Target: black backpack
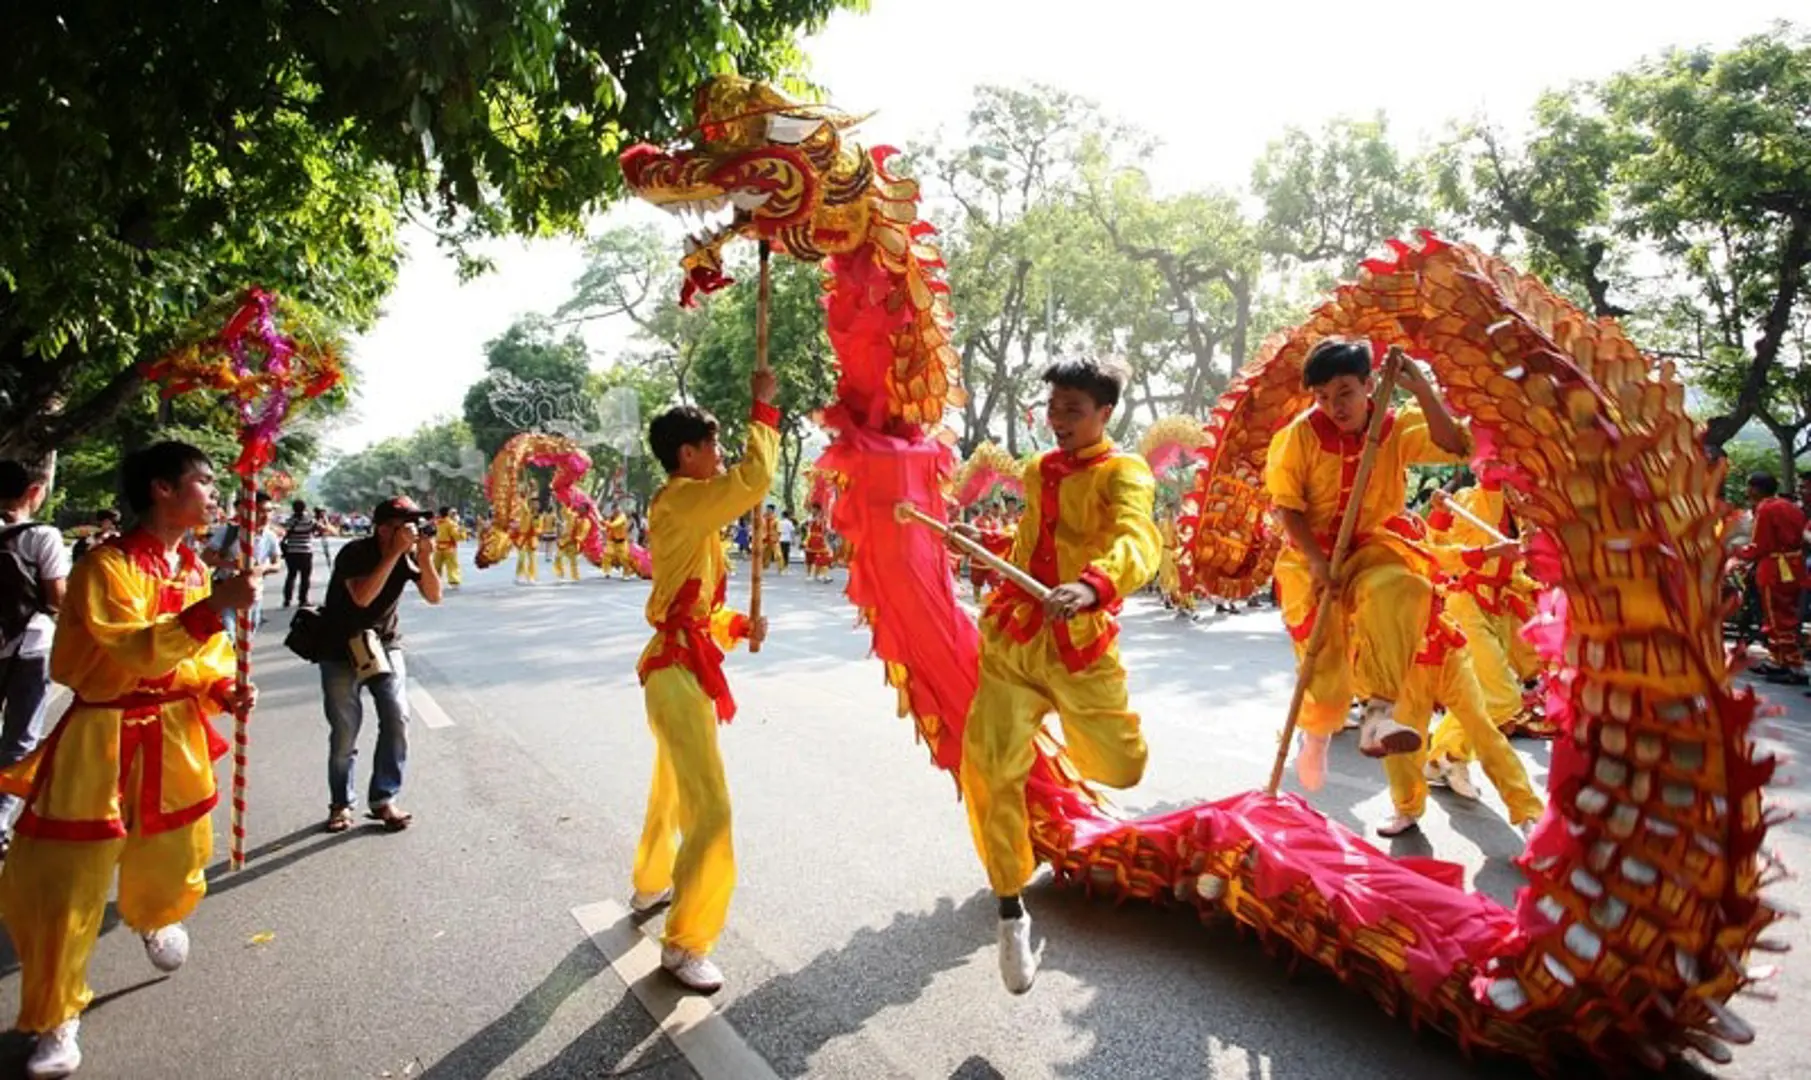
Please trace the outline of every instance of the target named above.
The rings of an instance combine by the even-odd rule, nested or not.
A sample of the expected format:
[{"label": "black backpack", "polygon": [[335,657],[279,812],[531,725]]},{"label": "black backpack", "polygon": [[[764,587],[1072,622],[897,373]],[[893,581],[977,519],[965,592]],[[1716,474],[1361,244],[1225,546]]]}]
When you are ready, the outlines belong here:
[{"label": "black backpack", "polygon": [[28,530],[47,526],[37,522],[24,522],[0,529],[0,642],[14,642],[22,636],[34,615],[45,611],[37,568],[18,551],[16,539]]}]

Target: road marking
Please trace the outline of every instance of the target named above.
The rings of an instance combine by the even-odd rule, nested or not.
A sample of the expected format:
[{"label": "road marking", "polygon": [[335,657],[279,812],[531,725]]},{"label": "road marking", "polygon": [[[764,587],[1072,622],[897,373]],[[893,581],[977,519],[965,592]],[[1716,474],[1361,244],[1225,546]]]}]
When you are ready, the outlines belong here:
[{"label": "road marking", "polygon": [[627,909],[614,901],[603,901],[573,908],[570,913],[613,969],[703,1080],[779,1080],[767,1061],[754,1051],[704,997],[686,992],[660,969],[661,944],[630,919]]},{"label": "road marking", "polygon": [[409,688],[412,706],[424,725],[429,728],[434,729],[453,727],[455,723],[426,689],[418,682],[412,682]]}]

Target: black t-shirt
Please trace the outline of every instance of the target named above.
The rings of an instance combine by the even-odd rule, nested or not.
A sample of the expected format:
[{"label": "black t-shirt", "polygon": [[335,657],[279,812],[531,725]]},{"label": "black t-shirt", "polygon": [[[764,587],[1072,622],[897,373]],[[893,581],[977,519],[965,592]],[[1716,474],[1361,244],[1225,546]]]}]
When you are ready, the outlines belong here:
[{"label": "black t-shirt", "polygon": [[347,580],[367,576],[381,565],[383,557],[377,538],[370,535],[344,544],[334,561],[323,612],[329,640],[327,647],[335,659],[347,656],[345,641],[367,629],[376,629],[386,647],[399,647],[403,639],[398,626],[397,608],[402,591],[411,583],[419,580],[421,574],[411,551],[397,560],[388,579],[370,605],[362,608],[354,606],[346,585]]}]

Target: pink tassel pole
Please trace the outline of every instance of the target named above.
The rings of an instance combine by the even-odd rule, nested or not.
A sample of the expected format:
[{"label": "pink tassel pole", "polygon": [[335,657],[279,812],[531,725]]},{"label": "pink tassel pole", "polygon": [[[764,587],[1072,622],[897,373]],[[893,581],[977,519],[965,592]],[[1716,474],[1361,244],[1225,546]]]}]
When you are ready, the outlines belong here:
[{"label": "pink tassel pole", "polygon": [[[247,689],[250,685],[252,636],[250,608],[238,611],[235,621],[236,683],[239,701],[235,709],[230,827],[230,871],[242,870],[245,862],[245,836],[248,736],[250,709],[246,702]],[[256,482],[254,477],[246,476],[243,481],[243,498],[238,512],[239,530],[239,563],[241,573],[250,573],[254,554],[253,535],[256,518]]]}]

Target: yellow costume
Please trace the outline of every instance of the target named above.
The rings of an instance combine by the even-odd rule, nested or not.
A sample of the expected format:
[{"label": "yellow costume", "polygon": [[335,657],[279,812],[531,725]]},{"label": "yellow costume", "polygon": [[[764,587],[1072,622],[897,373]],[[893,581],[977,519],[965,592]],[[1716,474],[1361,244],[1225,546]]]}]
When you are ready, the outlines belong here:
[{"label": "yellow costume", "polygon": [[[1475,747],[1480,765],[1505,802],[1512,826],[1537,820],[1544,809],[1521,762],[1487,711],[1484,694],[1471,663],[1477,651],[1466,649],[1466,636],[1437,612],[1421,653],[1416,657],[1396,704],[1395,719],[1422,734],[1424,749],[1430,720],[1436,704],[1446,708],[1446,717],[1440,728],[1454,727]],[[1395,810],[1404,817],[1419,818],[1424,811],[1428,793],[1424,770],[1429,751],[1391,755],[1383,759]]]},{"label": "yellow costume", "polygon": [[[1522,683],[1540,669],[1538,656],[1519,631],[1531,615],[1536,584],[1522,572],[1515,558],[1485,558],[1481,550],[1496,541],[1461,516],[1436,511],[1429,522],[1435,526],[1432,551],[1448,578],[1447,609],[1470,644],[1471,660],[1490,720],[1500,729],[1513,724],[1523,708]],[[1486,522],[1498,523],[1499,532],[1514,532],[1502,491],[1470,486],[1454,495],[1454,501]],[[1466,762],[1475,756],[1463,729],[1450,713],[1435,730],[1428,755],[1433,759]]]},{"label": "yellow costume", "polygon": [[1161,545],[1153,518],[1154,480],[1143,458],[1116,452],[1107,439],[1074,455],[1056,450],[1043,455],[1024,472],[1027,511],[1012,543],[1011,561],[1050,586],[1079,580],[1095,589],[1099,604],[1069,620],[1046,624],[1042,605],[1009,581],[994,591],[983,613],[980,681],[967,718],[960,774],[975,843],[996,895],[1016,896],[1035,869],[1024,790],[1034,759],[1033,740],[1046,714],[1054,708],[1061,721],[1069,756],[1085,779],[1116,788],[1131,787],[1142,777],[1147,754],[1138,716],[1129,710],[1125,675],[1116,647],[1120,598],[1142,587],[1156,571]]},{"label": "yellow costume", "polygon": [[555,565],[556,577],[564,578],[569,575],[572,581],[580,581],[580,553],[591,528],[591,523],[585,515],[568,510],[565,515],[565,526],[561,534]]},{"label": "yellow costume", "polygon": [[1192,590],[1187,590],[1182,587],[1175,518],[1172,512],[1164,516],[1160,523],[1160,534],[1163,546],[1158,576],[1159,590],[1166,603],[1179,612],[1190,613],[1195,610],[1195,600]]},{"label": "yellow costume", "polygon": [[0,915],[12,937],[21,968],[20,1031],[42,1033],[79,1014],[92,998],[85,972],[117,870],[119,917],[134,930],[144,934],[180,921],[193,911],[206,890],[204,870],[213,850],[210,812],[217,799],[211,759],[226,749],[204,720],[223,711],[234,671],[234,650],[218,616],[203,603],[210,590],[209,576],[191,549],[181,547],[179,568],[171,573],[161,541],[138,531],[91,550],[72,571],[51,655],[51,675],[74,693],[74,702],[35,755],[0,775],[0,787],[29,797],[0,877]]},{"label": "yellow costume", "polygon": [[781,565],[780,531],[777,515],[770,510],[763,518],[760,533],[764,569],[774,569],[785,570]]},{"label": "yellow costume", "polygon": [[432,562],[436,572],[448,585],[461,586],[461,570],[457,550],[458,543],[465,538],[465,533],[454,516],[440,518],[435,527],[435,541]]},{"label": "yellow costume", "polygon": [[656,631],[637,664],[657,753],[644,826],[635,861],[634,889],[649,895],[671,887],[674,895],[665,926],[665,943],[700,955],[709,953],[722,929],[735,880],[729,797],[718,747],[716,726],[734,715],[734,703],[722,671],[722,650],[747,635],[747,619],[723,608],[726,565],[719,530],[760,502],[769,490],[778,454],[778,410],[756,403],[742,462],[711,480],[670,477],[649,506],[649,541],[655,574],[645,616]]},{"label": "yellow costume", "polygon": [[532,583],[538,581],[538,565],[536,520],[525,504],[518,513],[512,539],[518,553],[516,580]]},{"label": "yellow costume", "polygon": [[606,532],[606,551],[603,569],[606,574],[618,569],[623,577],[637,577],[638,573],[631,556],[629,540],[630,522],[626,515],[618,510],[604,524]]},{"label": "yellow costume", "polygon": [[[1354,493],[1361,503],[1336,610],[1344,616],[1327,629],[1309,681],[1299,724],[1308,734],[1326,736],[1340,730],[1354,695],[1397,702],[1428,622],[1431,596],[1430,560],[1417,543],[1421,525],[1403,514],[1408,465],[1461,461],[1433,443],[1420,408],[1408,407],[1386,418],[1375,464],[1364,492],[1350,491],[1365,441],[1363,433],[1343,433],[1319,408],[1311,408],[1280,430],[1269,445],[1265,482],[1274,506],[1303,512],[1324,553],[1330,557],[1345,506]],[[1289,544],[1274,568],[1283,615],[1299,656],[1311,634],[1318,598],[1304,555]]]}]

